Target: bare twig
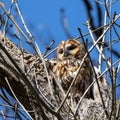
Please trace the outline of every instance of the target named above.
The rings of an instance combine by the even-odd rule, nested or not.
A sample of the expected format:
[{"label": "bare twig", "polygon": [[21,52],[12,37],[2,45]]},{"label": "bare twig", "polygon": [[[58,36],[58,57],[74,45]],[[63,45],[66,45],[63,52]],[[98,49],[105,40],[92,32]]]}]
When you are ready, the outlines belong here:
[{"label": "bare twig", "polygon": [[17,2],[17,0],[14,0],[15,5],[17,9],[19,15],[21,19],[23,25],[27,33],[30,37],[32,40],[33,38],[33,36],[28,29],[26,25],[21,12],[19,6]]},{"label": "bare twig", "polygon": [[45,61],[39,48],[37,42],[36,44],[36,40],[35,42],[36,50],[38,54],[41,59],[44,66],[47,78],[48,82],[48,86],[50,90],[50,92],[52,96],[53,99],[55,99],[53,93],[51,84],[50,79],[47,68]]},{"label": "bare twig", "polygon": [[55,48],[50,52],[44,56],[44,59],[48,57],[50,55],[57,50],[57,47]]},{"label": "bare twig", "polygon": [[[7,27],[6,29],[8,23],[9,17],[7,17],[4,27],[3,34],[5,35],[7,31]],[[9,9],[8,14],[10,14],[12,9],[13,4],[13,0],[11,3],[11,5]]]},{"label": "bare twig", "polygon": [[[94,74],[95,72],[95,77],[98,89],[99,90],[100,96],[102,103],[104,109],[107,117],[108,119],[109,115],[106,109],[104,101],[102,95],[100,88],[100,86],[94,69],[93,67]],[[96,47],[103,58],[110,67],[112,65],[110,64],[109,64],[105,58],[104,53],[103,55],[102,51],[99,50],[99,47],[96,43]],[[91,32],[89,21],[88,23],[88,29],[90,33],[91,37],[93,41],[94,44],[95,42],[95,40],[93,36],[92,31]]]},{"label": "bare twig", "polygon": [[[16,96],[12,88],[11,89],[11,85],[10,85],[8,80],[5,76],[5,79],[10,90],[15,99],[24,110],[31,119],[33,118],[30,116],[30,115],[21,103]],[[18,109],[18,108],[17,107],[17,109]],[[17,111],[16,110],[16,112],[17,112]]]},{"label": "bare twig", "polygon": [[5,13],[8,17],[14,24],[18,30],[22,33],[23,37],[27,40],[28,43],[31,43],[29,39],[27,37],[22,30],[15,21],[13,17],[7,12],[3,3],[1,2],[0,1],[0,6],[1,6]]},{"label": "bare twig", "polygon": [[[103,60],[105,60],[106,64],[109,66],[111,66],[111,63],[107,60],[105,56],[102,52],[97,44],[96,43],[96,47],[100,55],[102,56]],[[88,23],[88,29],[90,33],[90,35],[92,39],[94,44],[95,44],[95,39],[92,33],[91,28],[89,22]]]},{"label": "bare twig", "polygon": [[46,50],[44,54],[43,53],[43,57],[46,56],[47,52],[52,49],[51,48],[51,47],[55,42],[56,41],[52,40],[49,46],[46,47]]}]

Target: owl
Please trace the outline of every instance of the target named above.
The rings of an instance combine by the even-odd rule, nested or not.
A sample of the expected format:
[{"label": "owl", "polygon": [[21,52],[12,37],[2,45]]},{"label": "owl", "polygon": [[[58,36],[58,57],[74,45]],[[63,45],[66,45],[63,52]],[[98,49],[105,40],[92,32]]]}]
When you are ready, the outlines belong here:
[{"label": "owl", "polygon": [[[83,44],[77,40],[73,39],[69,39],[71,40],[63,41],[61,42],[58,47],[57,52],[57,61],[55,69],[55,73],[57,78],[60,82],[61,86],[62,86],[64,91],[67,92],[68,89],[71,84],[71,83],[76,75],[77,72],[83,58],[86,53],[86,50]],[[92,82],[92,73],[90,65],[89,58],[87,57],[84,62],[76,80],[73,86],[72,87],[71,92],[72,96],[76,99],[77,97],[77,99],[81,97],[85,91],[89,86]],[[92,89],[91,87],[85,96],[87,98],[93,98]]]}]

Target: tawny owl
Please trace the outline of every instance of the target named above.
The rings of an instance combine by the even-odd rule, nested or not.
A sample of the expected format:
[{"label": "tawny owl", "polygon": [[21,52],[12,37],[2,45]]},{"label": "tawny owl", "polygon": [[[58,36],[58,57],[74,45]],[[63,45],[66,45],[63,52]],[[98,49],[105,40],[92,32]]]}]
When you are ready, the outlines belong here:
[{"label": "tawny owl", "polygon": [[[65,93],[68,89],[71,83],[74,78],[82,60],[86,52],[86,50],[83,44],[77,40],[73,39],[69,39],[71,40],[63,41],[59,44],[57,52],[58,52],[57,57],[57,61],[56,70],[56,75],[62,86],[65,91]],[[79,74],[71,90],[71,92],[74,97],[79,96],[79,98],[80,98],[91,83],[92,81],[92,74],[90,65],[89,60],[89,58],[87,57],[84,62],[81,69]],[[93,98],[92,89],[92,87],[87,93],[85,96],[87,98]]]}]

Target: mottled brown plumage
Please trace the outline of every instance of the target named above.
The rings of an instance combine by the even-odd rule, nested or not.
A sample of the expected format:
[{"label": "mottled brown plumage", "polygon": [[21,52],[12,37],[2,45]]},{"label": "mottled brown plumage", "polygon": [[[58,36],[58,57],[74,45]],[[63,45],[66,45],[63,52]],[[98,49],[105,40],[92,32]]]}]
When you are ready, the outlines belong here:
[{"label": "mottled brown plumage", "polygon": [[[86,52],[85,48],[82,43],[77,40],[71,39],[70,40],[64,41],[61,42],[58,47],[57,61],[56,70],[55,69],[56,75],[62,86],[65,91],[65,93],[68,89],[71,83],[75,76],[83,58]],[[89,60],[89,58],[87,57],[84,62],[81,69],[79,74],[72,88],[71,93],[74,98],[80,98],[91,83],[92,81],[92,74],[90,65]],[[93,97],[92,92],[92,87],[87,93],[85,96],[87,98]]]}]

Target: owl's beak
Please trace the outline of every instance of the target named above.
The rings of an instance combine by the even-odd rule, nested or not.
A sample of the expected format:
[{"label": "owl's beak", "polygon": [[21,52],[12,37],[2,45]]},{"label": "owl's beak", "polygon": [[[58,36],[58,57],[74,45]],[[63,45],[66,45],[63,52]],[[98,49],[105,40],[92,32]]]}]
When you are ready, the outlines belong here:
[{"label": "owl's beak", "polygon": [[66,57],[67,55],[68,54],[64,53],[63,56]]},{"label": "owl's beak", "polygon": [[68,53],[66,50],[63,54],[64,58],[65,57],[69,54]]}]

